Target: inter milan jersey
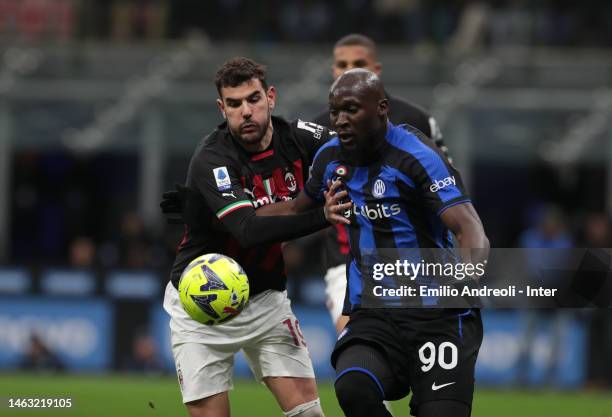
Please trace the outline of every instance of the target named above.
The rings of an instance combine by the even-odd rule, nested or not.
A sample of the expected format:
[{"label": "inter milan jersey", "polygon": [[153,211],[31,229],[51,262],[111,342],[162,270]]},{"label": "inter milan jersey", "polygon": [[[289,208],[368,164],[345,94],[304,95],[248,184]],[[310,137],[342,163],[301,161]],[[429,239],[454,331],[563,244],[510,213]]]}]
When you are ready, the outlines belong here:
[{"label": "inter milan jersey", "polygon": [[[247,153],[231,134],[226,123],[222,124],[199,144],[191,160],[187,176],[186,186],[201,193],[204,203],[197,224],[187,224],[184,238],[179,246],[172,272],[172,283],[176,288],[182,272],[189,262],[200,255],[213,252],[223,254],[233,258],[243,267],[249,279],[252,295],[270,289],[282,291],[287,286],[280,243],[261,245],[249,249],[241,247],[240,236],[233,236],[223,224],[223,218],[242,209],[246,215],[261,206],[295,198],[305,183],[314,154],[329,137],[328,129],[302,120],[289,123],[280,118],[272,117],[274,132],[270,146],[266,150],[255,153]],[[241,221],[240,216],[230,216],[237,222]]]},{"label": "inter milan jersey", "polygon": [[[389,101],[389,112],[388,117],[390,122],[396,125],[405,124],[411,125],[419,130],[434,141],[434,142],[448,158],[448,150],[443,141],[442,134],[434,117],[421,107],[411,102],[386,94],[386,96]],[[347,228],[343,225],[337,224],[327,230],[326,239],[326,265],[327,269],[340,265],[345,263],[349,248]],[[330,121],[329,110],[325,110],[313,119],[314,122],[325,127],[330,127]]]},{"label": "inter milan jersey", "polygon": [[339,138],[333,138],[319,149],[313,164],[312,175],[305,187],[305,192],[313,199],[324,202],[323,193],[327,187],[327,181],[341,179],[353,204],[350,216],[351,222],[349,228],[350,260],[347,271],[347,300],[343,314],[348,314],[360,306],[362,286],[362,251],[370,252],[386,248],[450,248],[453,244],[451,234],[440,219],[441,213],[449,207],[470,201],[466,195],[459,174],[432,142],[418,130],[408,125],[394,126],[388,123],[386,137],[378,160],[366,166],[354,166],[342,153]]}]

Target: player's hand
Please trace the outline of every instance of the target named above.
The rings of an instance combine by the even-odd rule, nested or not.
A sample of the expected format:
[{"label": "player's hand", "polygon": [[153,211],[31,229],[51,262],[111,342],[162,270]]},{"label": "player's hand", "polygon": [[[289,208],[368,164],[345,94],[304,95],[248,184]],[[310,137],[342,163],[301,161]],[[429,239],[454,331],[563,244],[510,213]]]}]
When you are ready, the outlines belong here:
[{"label": "player's hand", "polygon": [[347,201],[348,193],[346,190],[341,190],[342,183],[340,180],[332,182],[328,180],[328,186],[329,190],[324,192],[325,202],[324,210],[327,221],[333,224],[350,224],[350,220],[343,214],[352,208],[352,201]]},{"label": "player's hand", "polygon": [[182,211],[183,211],[185,196],[185,192],[181,188],[187,188],[175,183],[175,190],[171,190],[167,191],[162,194],[162,200],[160,203],[160,207],[169,224],[180,224],[184,223],[183,215]]},{"label": "player's hand", "polygon": [[166,216],[168,224],[187,224],[192,228],[196,228],[200,226],[200,220],[202,213],[206,208],[206,204],[202,196],[197,192],[189,188],[179,184],[175,184],[175,190],[167,191],[162,195],[162,200],[160,204],[162,211]]}]

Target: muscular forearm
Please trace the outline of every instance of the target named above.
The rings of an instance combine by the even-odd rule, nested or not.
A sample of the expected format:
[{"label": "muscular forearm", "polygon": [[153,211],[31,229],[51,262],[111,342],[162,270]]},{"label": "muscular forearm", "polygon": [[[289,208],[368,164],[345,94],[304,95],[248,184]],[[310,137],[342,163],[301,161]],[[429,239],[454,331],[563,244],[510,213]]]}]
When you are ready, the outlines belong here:
[{"label": "muscular forearm", "polygon": [[490,245],[483,226],[478,215],[470,203],[465,203],[453,206],[444,211],[441,215],[441,217],[446,227],[450,229],[458,240],[462,256],[464,262],[482,262],[487,259]]},{"label": "muscular forearm", "polygon": [[485,234],[481,224],[474,222],[457,233],[456,232],[456,237],[459,243],[463,261],[475,263],[484,262],[488,257],[490,246],[489,241]]}]

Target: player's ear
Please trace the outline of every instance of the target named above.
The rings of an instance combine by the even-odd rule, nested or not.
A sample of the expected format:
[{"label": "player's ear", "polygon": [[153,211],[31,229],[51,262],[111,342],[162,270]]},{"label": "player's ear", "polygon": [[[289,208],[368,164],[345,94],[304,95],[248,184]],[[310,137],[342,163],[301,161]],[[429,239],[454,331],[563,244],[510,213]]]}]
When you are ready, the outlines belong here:
[{"label": "player's ear", "polygon": [[216,103],[220,111],[223,118],[226,119],[226,112],[225,114],[224,104],[222,100],[217,98]]},{"label": "player's ear", "polygon": [[379,116],[387,116],[389,110],[389,106],[388,99],[383,99],[379,101],[378,106],[378,110]]},{"label": "player's ear", "polygon": [[269,107],[271,111],[274,110],[275,106],[276,96],[276,91],[274,86],[270,86],[267,91],[267,95],[268,99]]}]

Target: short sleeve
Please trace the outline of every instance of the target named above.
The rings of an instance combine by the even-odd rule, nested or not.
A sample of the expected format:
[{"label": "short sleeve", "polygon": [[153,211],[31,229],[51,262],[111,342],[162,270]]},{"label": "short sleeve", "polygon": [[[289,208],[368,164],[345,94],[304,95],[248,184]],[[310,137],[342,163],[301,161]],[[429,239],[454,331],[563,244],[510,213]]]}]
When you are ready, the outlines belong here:
[{"label": "short sleeve", "polygon": [[419,141],[417,145],[411,149],[406,159],[404,173],[412,180],[414,187],[416,187],[424,204],[438,215],[453,205],[471,201],[467,195],[459,172],[442,156],[430,147]]},{"label": "short sleeve", "polygon": [[187,186],[197,190],[201,193],[212,212],[220,219],[237,210],[247,208],[253,209],[252,203],[244,191],[238,174],[230,158],[219,155],[212,151],[201,151],[195,155],[191,162],[187,179]]}]

